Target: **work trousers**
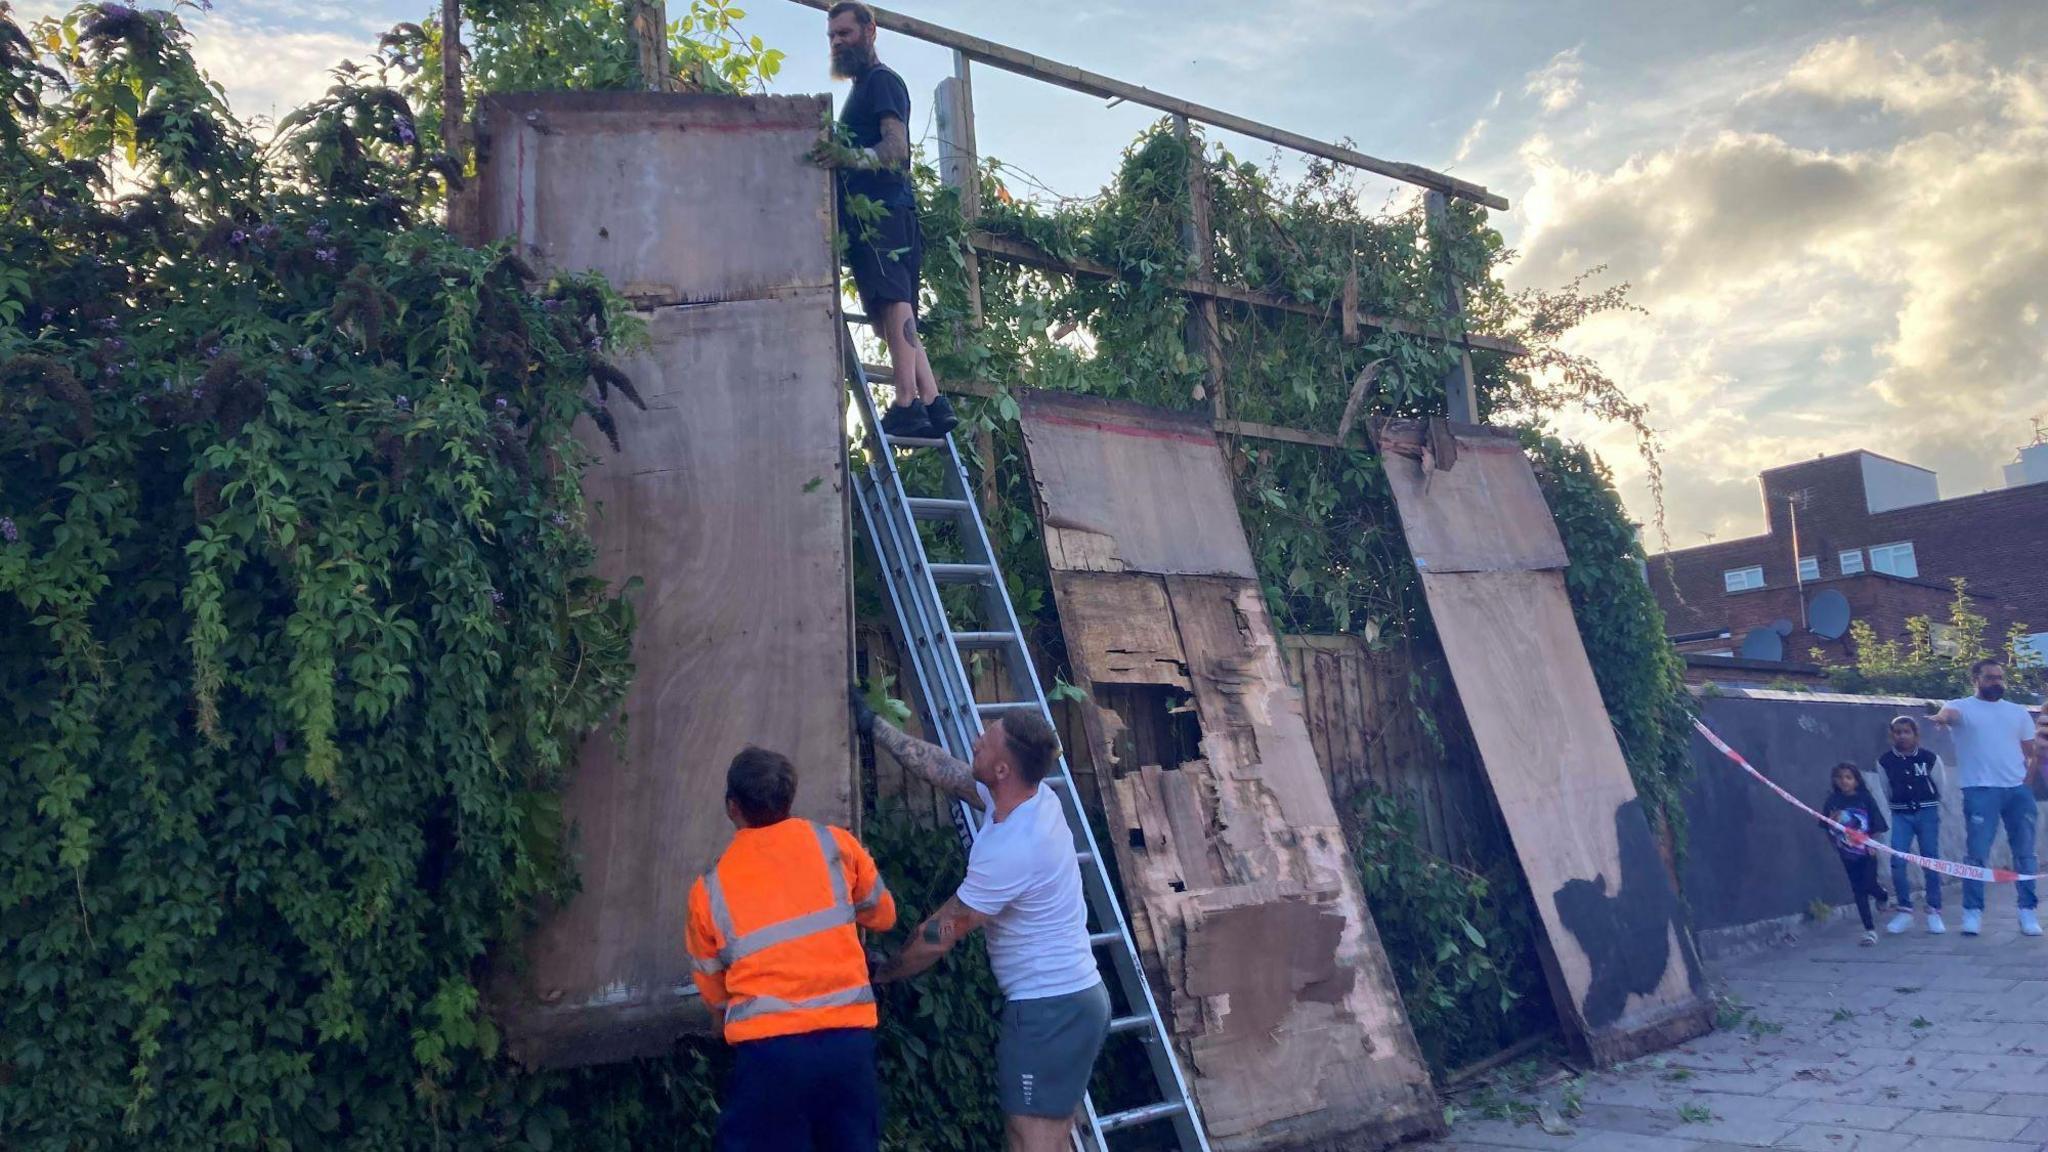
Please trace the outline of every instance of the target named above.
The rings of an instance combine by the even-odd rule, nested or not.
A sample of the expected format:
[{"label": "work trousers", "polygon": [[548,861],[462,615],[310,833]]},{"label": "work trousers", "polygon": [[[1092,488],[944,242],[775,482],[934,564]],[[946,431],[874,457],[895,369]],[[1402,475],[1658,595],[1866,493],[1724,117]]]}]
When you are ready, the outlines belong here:
[{"label": "work trousers", "polygon": [[823,1030],[738,1043],[719,1123],[718,1152],[877,1152],[882,1125],[874,1030],[865,1028]]},{"label": "work trousers", "polygon": [[[2005,828],[2015,873],[2032,874],[2036,869],[2035,840],[2038,806],[2030,788],[2024,784],[2007,787],[1964,787],[1963,802],[1966,830],[1966,863],[1975,866],[1985,865],[2001,821]],[[1963,879],[1962,884],[1965,910],[1982,910],[1984,906],[1984,886],[1982,881]],[[2037,900],[2035,881],[2028,879],[2015,884],[2020,909],[2035,909]]]}]

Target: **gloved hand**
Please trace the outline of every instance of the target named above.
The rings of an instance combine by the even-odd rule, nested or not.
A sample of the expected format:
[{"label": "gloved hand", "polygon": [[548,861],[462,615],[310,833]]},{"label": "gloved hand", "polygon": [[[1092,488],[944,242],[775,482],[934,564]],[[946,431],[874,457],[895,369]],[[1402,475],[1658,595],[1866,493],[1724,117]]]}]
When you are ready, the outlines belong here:
[{"label": "gloved hand", "polygon": [[858,733],[864,737],[872,737],[877,715],[866,701],[862,687],[858,684],[849,686],[849,696],[854,724]]}]

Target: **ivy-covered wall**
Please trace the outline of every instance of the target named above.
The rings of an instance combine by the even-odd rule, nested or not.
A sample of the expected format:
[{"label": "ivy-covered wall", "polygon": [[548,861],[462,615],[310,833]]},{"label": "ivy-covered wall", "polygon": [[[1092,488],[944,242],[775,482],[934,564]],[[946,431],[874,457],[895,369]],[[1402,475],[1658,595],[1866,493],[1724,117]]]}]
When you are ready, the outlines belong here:
[{"label": "ivy-covered wall", "polygon": [[[629,674],[630,592],[591,581],[571,421],[631,419],[632,390],[604,365],[634,328],[601,284],[539,278],[501,251],[462,249],[432,223],[458,165],[437,151],[431,26],[387,43],[390,78],[359,73],[259,143],[196,73],[176,17],[106,3],[28,30],[0,11],[0,792],[0,1134],[10,1149],[702,1148],[713,1124],[722,1048],[692,1043],[663,1061],[526,1076],[502,1055],[477,991],[490,956],[522,938],[535,899],[571,890],[553,799],[573,743],[620,700]],[[942,378],[1083,391],[1200,408],[1203,366],[1187,355],[1179,295],[1189,151],[1164,128],[1142,135],[1101,198],[1043,209],[1007,201],[999,167],[985,172],[986,227],[1119,268],[1116,281],[1083,281],[984,263],[985,323],[967,327],[960,213],[926,176],[934,349]],[[1415,652],[1414,703],[1438,724],[1459,723],[1378,463],[1370,453],[1240,442],[1233,453],[1242,508],[1275,618],[1293,632],[1351,632]],[[1419,213],[1371,217],[1333,169],[1290,186],[1211,149],[1201,168],[1215,203],[1219,279],[1331,305],[1355,271],[1365,310],[1433,320],[1437,285]],[[1536,447],[1575,562],[1580,621],[1644,794],[1661,798],[1674,704],[1653,604],[1633,599],[1624,570],[1639,552],[1599,468],[1581,451]],[[1384,361],[1367,414],[1439,411],[1442,349],[1384,333],[1347,346],[1331,324],[1224,308],[1231,409],[1244,418],[1330,430],[1360,368]],[[986,1076],[993,993],[983,965],[958,961],[884,1001],[892,1148],[946,1149],[994,1142]],[[1573,294],[1511,297],[1498,286],[1499,238],[1463,206],[1438,244],[1469,283],[1472,322],[1537,349],[1518,366],[1479,355],[1481,406],[1494,419],[1536,423],[1564,403],[1640,423],[1610,382],[1556,344],[1572,321],[1619,300]],[[1431,1053],[1452,1063],[1514,1025],[1529,940],[1509,909],[1416,919],[1404,990],[1424,988],[1446,1024]],[[997,528],[1019,600],[1055,661],[1060,651],[1016,453],[1015,407],[1000,397],[974,410],[996,453]],[[511,4],[477,41],[479,73],[547,77],[548,21],[585,20],[606,68],[617,63],[609,0]],[[935,902],[961,871],[951,834],[879,816],[868,832],[909,916]],[[772,53],[734,31],[730,6],[704,0],[677,46],[678,65],[707,86],[748,82],[774,70]],[[1485,868],[1451,861],[1452,909],[1483,905]],[[1448,939],[1486,962],[1433,965]],[[1389,908],[1427,889],[1387,874]],[[1394,852],[1360,841],[1368,870]]]}]

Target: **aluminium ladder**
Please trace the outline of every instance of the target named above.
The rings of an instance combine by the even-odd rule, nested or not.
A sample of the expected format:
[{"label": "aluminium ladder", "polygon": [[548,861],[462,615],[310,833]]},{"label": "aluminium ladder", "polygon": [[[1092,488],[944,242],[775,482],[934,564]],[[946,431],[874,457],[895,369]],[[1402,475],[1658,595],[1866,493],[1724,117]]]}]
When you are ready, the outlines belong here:
[{"label": "aluminium ladder", "polygon": [[[937,439],[891,438],[882,430],[876,404],[849,327],[841,345],[863,424],[868,466],[852,470],[854,496],[868,540],[876,556],[905,657],[916,680],[929,728],[949,754],[967,762],[986,718],[1027,710],[1051,718],[998,562],[951,435]],[[1137,1034],[1163,1100],[1104,1114],[1087,1095],[1070,1140],[1077,1152],[1109,1152],[1108,1134],[1170,1119],[1182,1152],[1209,1152],[1209,1145],[1085,813],[1081,810],[1064,755],[1049,780],[1073,831],[1083,884],[1094,927],[1090,939],[1098,953],[1108,950],[1113,983],[1121,989],[1129,1014],[1110,1020],[1109,1035]],[[977,704],[961,653],[976,650],[997,653],[1003,660],[1015,700]],[[939,454],[943,495],[910,496],[895,460],[899,449]],[[941,586],[968,585],[979,590],[982,621],[976,630],[955,630],[941,596]],[[932,562],[928,556],[919,521],[950,523],[958,529],[965,562]],[[952,815],[964,845],[971,845],[976,825],[967,805],[956,802]]]}]

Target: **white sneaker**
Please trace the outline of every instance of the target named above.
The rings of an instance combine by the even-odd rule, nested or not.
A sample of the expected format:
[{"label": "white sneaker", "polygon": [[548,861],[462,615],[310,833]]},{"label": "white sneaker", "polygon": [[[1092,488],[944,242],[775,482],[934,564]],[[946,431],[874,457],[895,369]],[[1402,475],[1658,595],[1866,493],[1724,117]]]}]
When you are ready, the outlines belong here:
[{"label": "white sneaker", "polygon": [[1911,911],[1899,910],[1888,922],[1886,926],[1886,933],[1893,935],[1903,934],[1910,926],[1912,919]]},{"label": "white sneaker", "polygon": [[1964,936],[1976,936],[1980,933],[1982,913],[1981,909],[1969,909],[1965,908],[1963,915],[1961,931]]},{"label": "white sneaker", "polygon": [[2026,936],[2042,936],[2042,928],[2035,909],[2019,909],[2018,917],[2021,933]]},{"label": "white sneaker", "polygon": [[1946,933],[1946,926],[1940,912],[1937,910],[1928,912],[1926,916],[1926,929],[1929,934],[1939,935]]},{"label": "white sneaker", "polygon": [[1873,930],[1866,930],[1863,934],[1861,942],[1861,946],[1874,946],[1878,941],[1877,931]]}]

